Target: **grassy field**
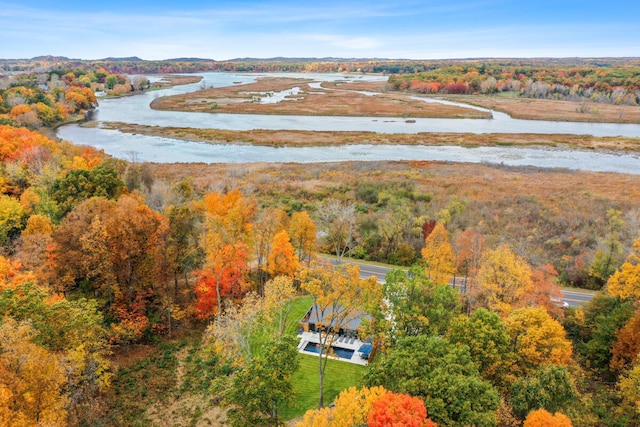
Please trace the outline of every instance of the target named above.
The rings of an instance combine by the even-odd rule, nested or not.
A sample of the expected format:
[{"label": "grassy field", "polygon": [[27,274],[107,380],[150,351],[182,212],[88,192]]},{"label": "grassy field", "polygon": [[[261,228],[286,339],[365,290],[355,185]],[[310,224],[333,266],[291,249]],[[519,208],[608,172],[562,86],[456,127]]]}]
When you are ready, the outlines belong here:
[{"label": "grassy field", "polygon": [[[300,367],[293,377],[293,383],[295,390],[295,404],[282,409],[283,419],[288,420],[302,416],[307,410],[317,408],[319,396],[318,358],[314,356],[299,354]],[[366,367],[344,362],[329,360],[326,370],[324,385],[324,393],[325,405],[330,404],[339,392],[351,386],[358,386]],[[312,303],[311,297],[305,296],[293,300],[290,315],[290,321],[286,330],[286,334],[296,336],[298,327],[298,322],[306,312]]]},{"label": "grassy field", "polygon": [[[288,420],[302,416],[307,410],[317,408],[319,399],[318,358],[314,356],[299,354],[300,367],[293,378],[293,382],[295,390],[295,404],[282,409],[282,413],[283,419]],[[361,379],[367,368],[367,367],[345,362],[329,360],[325,373],[324,388],[324,399],[325,405],[329,405],[339,393],[341,391],[351,386],[359,386]]]}]

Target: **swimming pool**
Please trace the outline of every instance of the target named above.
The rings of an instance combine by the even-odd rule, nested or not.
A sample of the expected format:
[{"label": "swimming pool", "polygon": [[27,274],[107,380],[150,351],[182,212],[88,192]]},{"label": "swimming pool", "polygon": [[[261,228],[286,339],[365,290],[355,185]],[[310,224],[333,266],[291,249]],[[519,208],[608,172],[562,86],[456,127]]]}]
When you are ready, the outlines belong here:
[{"label": "swimming pool", "polygon": [[[352,357],[355,351],[338,347],[332,347],[334,354],[340,358],[350,360]],[[318,344],[313,343],[309,342],[305,347],[304,350],[307,351],[319,354],[319,350]]]}]

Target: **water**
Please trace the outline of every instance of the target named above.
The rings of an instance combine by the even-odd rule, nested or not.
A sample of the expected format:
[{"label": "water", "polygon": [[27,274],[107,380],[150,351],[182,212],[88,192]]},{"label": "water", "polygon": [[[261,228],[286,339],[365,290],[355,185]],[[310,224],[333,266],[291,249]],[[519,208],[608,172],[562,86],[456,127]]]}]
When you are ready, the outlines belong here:
[{"label": "water", "polygon": [[[332,349],[334,354],[338,357],[342,359],[350,360],[352,357],[355,351],[353,350],[337,347],[333,346]],[[308,343],[303,350],[314,353],[319,354],[319,348],[317,344],[312,343]]]},{"label": "water", "polygon": [[[265,147],[245,145],[214,145],[181,141],[169,138],[128,134],[101,128],[82,128],[77,125],[67,125],[58,129],[58,136],[77,144],[95,146],[116,157],[129,159],[134,152],[140,161],[165,163],[176,162],[232,163],[243,162],[320,162],[358,160],[440,160],[460,162],[477,162],[502,163],[515,166],[523,165],[611,172],[640,173],[640,160],[637,153],[623,154],[578,150],[564,150],[545,148],[490,147],[468,148],[453,146],[415,146],[364,145],[336,147]],[[409,123],[400,118],[293,116],[195,113],[153,110],[148,106],[155,97],[189,92],[204,87],[219,87],[252,82],[265,75],[248,75],[228,73],[205,73],[202,82],[126,98],[102,100],[93,117],[98,123],[115,121],[153,126],[166,126],[239,130],[265,129],[272,130],[369,131],[384,133],[452,132],[473,133],[529,133],[640,137],[640,125],[625,124],[560,122],[511,119],[507,114],[461,104],[467,107],[491,112],[494,119],[440,119],[416,118]],[[276,73],[268,76],[318,79],[324,81],[348,80],[384,81],[387,77],[333,74],[288,74]],[[441,102],[428,99],[415,97],[426,102]]]}]

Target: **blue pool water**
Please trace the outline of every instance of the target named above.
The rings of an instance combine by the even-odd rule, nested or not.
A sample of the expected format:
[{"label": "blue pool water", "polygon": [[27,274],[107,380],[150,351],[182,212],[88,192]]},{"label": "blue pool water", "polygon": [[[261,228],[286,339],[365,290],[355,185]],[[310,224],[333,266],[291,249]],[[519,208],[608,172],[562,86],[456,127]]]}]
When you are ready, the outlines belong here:
[{"label": "blue pool water", "polygon": [[[354,354],[354,350],[351,350],[337,347],[333,347],[333,351],[338,358],[346,359],[350,360]],[[319,348],[316,344],[312,343],[308,343],[303,350],[315,353],[319,353]]]}]

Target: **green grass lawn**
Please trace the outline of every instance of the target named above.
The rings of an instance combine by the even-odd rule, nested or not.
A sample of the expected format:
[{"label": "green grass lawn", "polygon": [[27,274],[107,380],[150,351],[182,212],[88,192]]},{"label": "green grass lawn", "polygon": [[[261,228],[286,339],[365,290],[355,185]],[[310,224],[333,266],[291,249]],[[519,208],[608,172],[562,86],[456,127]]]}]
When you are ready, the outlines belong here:
[{"label": "green grass lawn", "polygon": [[[292,382],[295,390],[295,404],[281,409],[281,416],[285,421],[302,416],[307,410],[317,408],[319,397],[318,359],[314,356],[298,354],[300,365],[298,371],[294,374]],[[351,386],[358,386],[367,367],[329,359],[325,374],[324,389],[325,405],[329,405],[341,391]],[[296,337],[298,332],[299,322],[311,306],[313,302],[311,296],[302,296],[291,301],[291,305],[285,335]],[[267,339],[266,336],[257,336],[255,340],[257,353],[259,351],[260,343]],[[262,332],[268,334],[274,331],[268,327]]]},{"label": "green grass lawn", "polygon": [[291,310],[289,314],[289,321],[286,328],[285,333],[294,337],[298,334],[299,322],[306,313],[313,303],[312,297],[307,295],[294,299],[291,303]]},{"label": "green grass lawn", "polygon": [[[318,358],[314,356],[299,354],[300,367],[293,377],[293,384],[295,391],[295,404],[282,409],[281,413],[283,420],[288,420],[302,416],[307,410],[317,408],[319,399]],[[341,391],[351,386],[360,386],[361,379],[367,367],[341,361],[329,360],[325,371],[324,388],[324,400],[325,406],[329,405]]]}]

